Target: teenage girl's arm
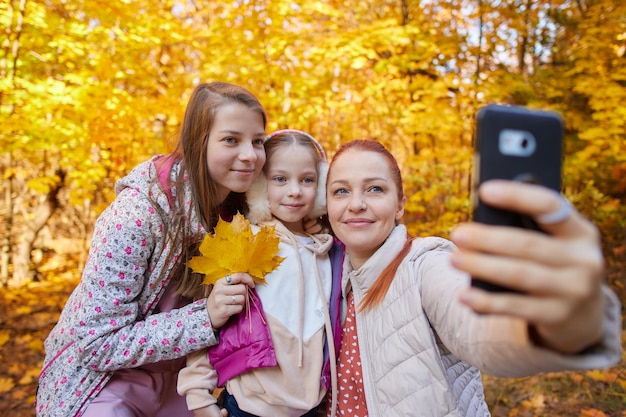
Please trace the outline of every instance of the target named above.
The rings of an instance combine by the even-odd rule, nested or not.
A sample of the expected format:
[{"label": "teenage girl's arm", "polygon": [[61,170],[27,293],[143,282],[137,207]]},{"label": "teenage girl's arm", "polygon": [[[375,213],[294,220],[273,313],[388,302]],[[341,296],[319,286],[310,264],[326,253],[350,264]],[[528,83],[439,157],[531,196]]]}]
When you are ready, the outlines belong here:
[{"label": "teenage girl's arm", "polygon": [[73,326],[64,330],[75,335],[75,341],[79,346],[77,359],[93,370],[110,371],[182,357],[191,352],[217,343],[206,308],[206,300],[201,300],[171,311],[147,315],[149,309],[157,300],[157,295],[164,290],[164,285],[157,280],[158,275],[155,271],[164,266],[167,248],[163,248],[164,225],[160,215],[156,213],[148,197],[128,187],[123,190],[99,218],[95,228],[89,257],[77,292],[83,296],[73,298],[72,305],[66,307],[72,310]]}]

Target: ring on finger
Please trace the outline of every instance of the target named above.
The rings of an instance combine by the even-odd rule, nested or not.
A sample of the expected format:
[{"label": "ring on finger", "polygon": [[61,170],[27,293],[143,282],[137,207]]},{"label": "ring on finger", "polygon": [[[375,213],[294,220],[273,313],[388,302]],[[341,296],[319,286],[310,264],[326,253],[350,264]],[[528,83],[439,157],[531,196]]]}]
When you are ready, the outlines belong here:
[{"label": "ring on finger", "polygon": [[229,274],[228,273],[225,277],[225,279],[228,285],[231,285],[233,283],[232,278],[233,277]]},{"label": "ring on finger", "polygon": [[235,295],[230,296],[232,297],[232,303],[230,304],[235,305],[237,304],[236,300]]},{"label": "ring on finger", "polygon": [[554,224],[559,223],[567,219],[571,215],[573,208],[571,204],[568,200],[561,196],[560,197],[560,205],[558,209],[554,211],[535,216],[536,221],[542,224]]}]

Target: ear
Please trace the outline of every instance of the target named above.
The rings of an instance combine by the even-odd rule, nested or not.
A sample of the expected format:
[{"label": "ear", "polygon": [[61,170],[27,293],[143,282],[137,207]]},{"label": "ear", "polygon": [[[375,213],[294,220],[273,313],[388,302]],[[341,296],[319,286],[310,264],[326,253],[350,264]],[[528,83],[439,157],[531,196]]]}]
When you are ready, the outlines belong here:
[{"label": "ear", "polygon": [[326,161],[321,161],[318,165],[318,181],[317,185],[316,196],[313,208],[307,217],[311,219],[319,217],[327,213],[326,200],[326,185],[327,177],[329,166]]},{"label": "ear", "polygon": [[404,195],[401,200],[398,203],[397,212],[396,210],[395,219],[396,221],[400,221],[403,216],[406,202],[406,198]]},{"label": "ear", "polygon": [[267,193],[267,181],[263,172],[260,173],[260,174],[251,185],[246,194],[246,199],[249,211],[247,216],[252,224],[257,224],[264,221],[269,221],[272,217],[269,205],[269,201]]}]

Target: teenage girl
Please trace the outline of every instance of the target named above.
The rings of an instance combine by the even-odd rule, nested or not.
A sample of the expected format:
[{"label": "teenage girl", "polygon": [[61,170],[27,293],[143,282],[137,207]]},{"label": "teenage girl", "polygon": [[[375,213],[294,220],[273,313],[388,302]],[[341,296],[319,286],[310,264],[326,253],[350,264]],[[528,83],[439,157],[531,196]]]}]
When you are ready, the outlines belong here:
[{"label": "teenage girl", "polygon": [[139,165],[116,184],[117,197],[100,216],[95,226],[89,256],[80,282],[70,297],[57,323],[45,341],[46,354],[37,392],[36,416],[64,417],[137,416],[163,417],[191,415],[183,398],[176,394],[177,373],[185,364],[186,354],[218,343],[214,329],[221,327],[231,315],[242,311],[247,288],[254,285],[250,277],[240,274],[234,275],[229,286],[223,278],[217,282],[209,296],[199,297],[195,293],[203,278],[188,273],[185,264],[206,233],[212,231],[219,216],[227,217],[245,209],[245,193],[261,171],[265,160],[264,149],[266,114],[258,100],[249,91],[234,85],[216,82],[197,86],[191,95],[185,114],[176,151],[168,156],[157,156]]}]

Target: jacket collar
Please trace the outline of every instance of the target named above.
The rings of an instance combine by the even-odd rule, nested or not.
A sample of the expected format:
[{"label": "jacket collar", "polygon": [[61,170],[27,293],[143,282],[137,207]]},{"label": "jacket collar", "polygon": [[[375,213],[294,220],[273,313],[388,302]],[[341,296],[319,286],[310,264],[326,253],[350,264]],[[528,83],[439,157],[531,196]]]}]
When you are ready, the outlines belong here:
[{"label": "jacket collar", "polygon": [[342,286],[343,293],[347,295],[352,285],[358,285],[362,292],[366,293],[388,265],[402,249],[407,239],[407,231],[405,226],[401,224],[395,227],[390,234],[381,247],[358,269],[354,270],[350,262],[349,253],[346,253],[343,266],[344,276],[347,279],[343,279]]}]

